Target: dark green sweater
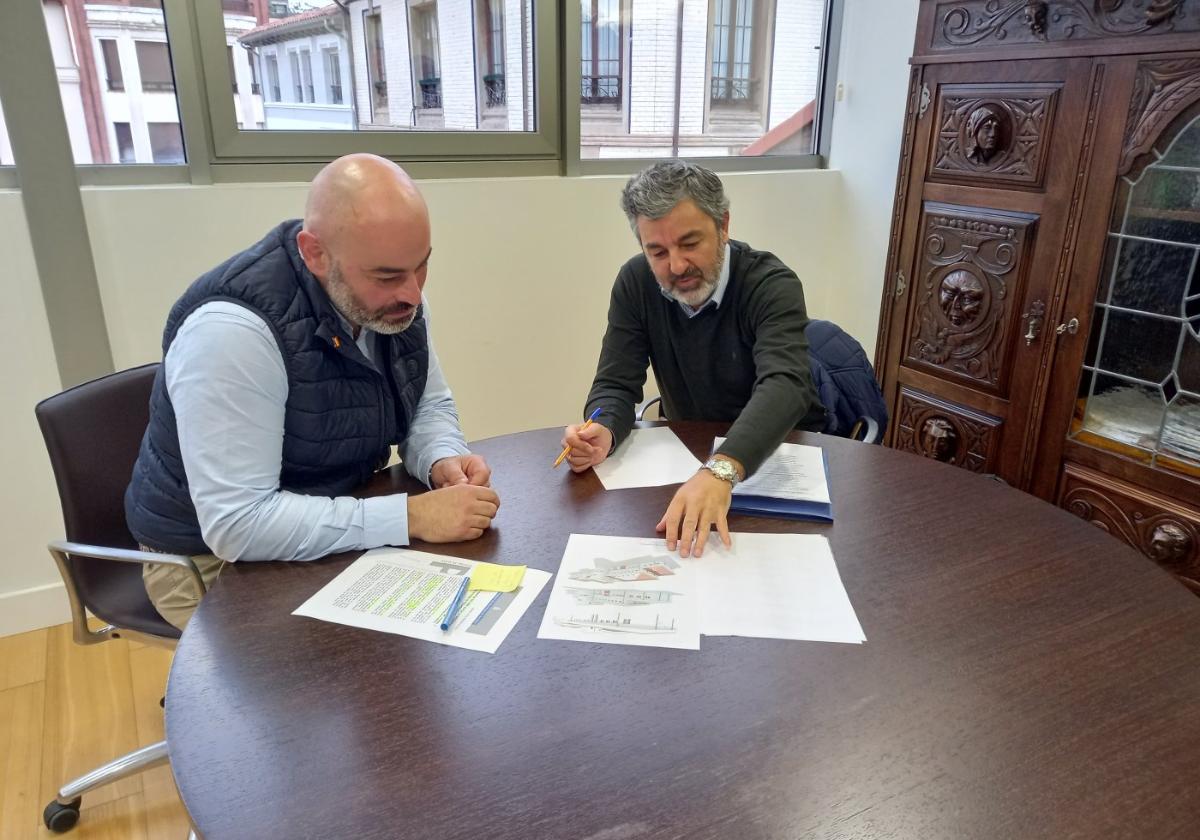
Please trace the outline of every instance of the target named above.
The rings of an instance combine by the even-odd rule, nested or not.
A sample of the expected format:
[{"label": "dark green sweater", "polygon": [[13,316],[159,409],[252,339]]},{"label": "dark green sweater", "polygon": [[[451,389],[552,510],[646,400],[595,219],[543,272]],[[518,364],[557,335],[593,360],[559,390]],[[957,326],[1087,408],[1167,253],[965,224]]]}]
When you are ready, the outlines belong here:
[{"label": "dark green sweater", "polygon": [[824,413],[811,378],[805,329],[808,321],[801,282],[776,256],[731,240],[729,281],[719,308],[709,306],[690,319],[676,301],[664,297],[643,254],[630,259],[621,269],[614,284],[597,373],[586,404],[585,416],[600,407],[598,421],[611,430],[617,445],[627,437],[634,420],[634,405],[642,400],[647,364],[652,366],[662,396],[664,413],[669,419],[733,422],[720,452],[740,462],[751,475],[794,427],[818,432],[824,424]]}]

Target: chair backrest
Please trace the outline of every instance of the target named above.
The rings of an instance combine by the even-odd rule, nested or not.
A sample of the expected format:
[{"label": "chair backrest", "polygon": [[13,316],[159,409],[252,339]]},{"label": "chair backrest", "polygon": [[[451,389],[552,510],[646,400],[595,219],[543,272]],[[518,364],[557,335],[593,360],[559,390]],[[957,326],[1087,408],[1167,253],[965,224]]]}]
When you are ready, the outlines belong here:
[{"label": "chair backrest", "polygon": [[[887,408],[870,362],[858,341],[832,322],[814,319],[806,326],[812,376],[820,398],[826,410],[826,426],[823,432],[845,437],[853,436],[856,427],[865,426],[876,430],[873,436],[868,432],[868,442],[880,443],[888,422]],[[869,419],[871,423],[858,424]]]},{"label": "chair backrest", "polygon": [[[149,418],[149,398],[160,364],[151,364],[118,372],[77,386],[41,401],[34,410],[46,443],[61,502],[66,537],[68,541],[110,548],[138,548],[127,527],[124,510],[124,496]],[[72,576],[84,605],[101,617],[105,614],[104,603],[120,591],[120,602],[127,602],[134,578],[141,593],[141,565],[88,558],[70,558]]]}]

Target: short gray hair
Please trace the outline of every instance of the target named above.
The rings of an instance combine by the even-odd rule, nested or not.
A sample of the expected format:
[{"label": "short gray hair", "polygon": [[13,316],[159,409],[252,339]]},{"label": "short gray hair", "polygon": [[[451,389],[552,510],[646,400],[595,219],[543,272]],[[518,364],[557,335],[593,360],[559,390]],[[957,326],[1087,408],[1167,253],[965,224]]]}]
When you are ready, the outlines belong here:
[{"label": "short gray hair", "polygon": [[634,233],[638,235],[637,218],[659,219],[666,215],[682,200],[690,199],[720,227],[730,206],[720,179],[713,171],[692,163],[679,160],[671,160],[653,164],[634,175],[626,184],[621,194],[621,206]]}]

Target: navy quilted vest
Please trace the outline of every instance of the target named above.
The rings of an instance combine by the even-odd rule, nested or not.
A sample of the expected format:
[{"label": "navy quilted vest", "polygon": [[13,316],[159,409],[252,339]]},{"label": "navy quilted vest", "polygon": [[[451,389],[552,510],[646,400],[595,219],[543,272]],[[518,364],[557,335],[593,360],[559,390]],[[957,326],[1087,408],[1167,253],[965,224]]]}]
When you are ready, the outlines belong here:
[{"label": "navy quilted vest", "polygon": [[[384,376],[364,357],[343,325],[327,294],[301,261],[295,239],[302,224],[296,220],[281,224],[258,243],[198,278],[172,307],[163,336],[163,358],[188,314],[209,301],[226,300],[245,306],[264,320],[275,334],[288,374],[280,489],[309,495],[338,496],[351,492],[387,462],[390,446],[404,440],[426,382],[428,363],[427,334],[423,311],[405,332],[392,336],[376,335],[375,360],[383,367],[383,360],[390,360]],[[151,396],[151,417],[125,498],[127,523],[135,539],[152,549],[183,554],[211,553],[202,537],[180,453],[175,415],[160,367]]]}]

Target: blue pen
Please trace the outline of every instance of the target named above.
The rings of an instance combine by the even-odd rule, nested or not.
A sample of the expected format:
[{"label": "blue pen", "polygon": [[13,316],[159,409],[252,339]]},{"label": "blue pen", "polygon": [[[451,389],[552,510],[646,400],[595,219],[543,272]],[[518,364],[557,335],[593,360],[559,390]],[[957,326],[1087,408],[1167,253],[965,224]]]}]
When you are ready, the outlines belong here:
[{"label": "blue pen", "polygon": [[461,582],[457,592],[448,609],[443,621],[440,626],[441,630],[445,631],[449,630],[465,598],[470,578],[467,574]]},{"label": "blue pen", "polygon": [[[586,420],[580,431],[582,431],[590,426],[593,422],[601,413],[601,408],[597,407]],[[570,447],[568,444],[563,450],[554,463],[552,467],[557,468],[569,453]]]}]

